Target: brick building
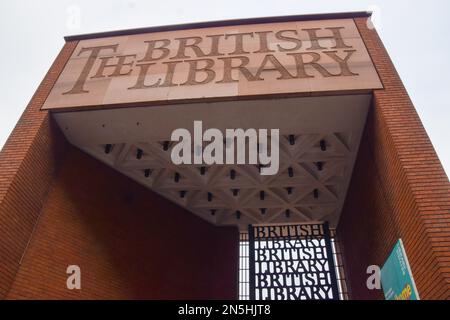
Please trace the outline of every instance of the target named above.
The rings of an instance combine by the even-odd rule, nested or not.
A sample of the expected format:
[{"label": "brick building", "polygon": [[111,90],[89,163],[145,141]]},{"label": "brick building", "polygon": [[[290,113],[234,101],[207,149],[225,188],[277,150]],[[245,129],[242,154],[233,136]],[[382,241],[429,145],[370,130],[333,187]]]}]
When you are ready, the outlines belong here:
[{"label": "brick building", "polygon": [[[248,245],[247,226],[326,224],[331,233],[336,271],[331,280],[339,283],[340,297],[352,299],[383,299],[383,291],[367,289],[367,266],[383,266],[398,239],[402,239],[420,299],[450,299],[450,184],[412,103],[376,31],[370,25],[368,13],[333,14],[248,19],[140,29],[67,37],[66,42],[0,153],[0,299],[226,299],[245,298],[254,287],[248,277],[246,252],[253,259],[254,244]],[[190,128],[197,119],[210,128],[278,128],[280,132],[280,168],[275,176],[261,176],[257,165],[174,165],[168,157],[174,145],[169,136],[175,128]],[[68,265],[80,266],[82,290],[69,290],[66,285]]]}]

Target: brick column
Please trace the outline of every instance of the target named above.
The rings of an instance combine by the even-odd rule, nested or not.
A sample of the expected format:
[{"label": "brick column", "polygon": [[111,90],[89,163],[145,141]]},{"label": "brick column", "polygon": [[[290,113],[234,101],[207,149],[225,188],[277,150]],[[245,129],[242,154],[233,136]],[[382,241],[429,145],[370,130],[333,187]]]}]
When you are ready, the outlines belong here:
[{"label": "brick column", "polygon": [[40,110],[46,98],[76,46],[77,42],[73,41],[65,44],[60,53],[37,90],[0,153],[0,232],[1,236],[0,249],[0,299],[5,297],[12,283],[37,220],[56,169],[60,156],[63,152],[65,141],[62,134],[55,134],[58,130],[51,120],[48,112]]},{"label": "brick column", "polygon": [[372,264],[382,265],[387,258],[396,240],[402,238],[421,299],[450,299],[450,186],[449,181],[408,95],[376,31],[368,28],[365,18],[356,18],[355,21],[383,83],[385,89],[374,91],[374,96],[357,162],[348,194],[338,232],[343,241],[352,298],[382,298],[380,293],[369,292],[365,286],[365,268]]}]

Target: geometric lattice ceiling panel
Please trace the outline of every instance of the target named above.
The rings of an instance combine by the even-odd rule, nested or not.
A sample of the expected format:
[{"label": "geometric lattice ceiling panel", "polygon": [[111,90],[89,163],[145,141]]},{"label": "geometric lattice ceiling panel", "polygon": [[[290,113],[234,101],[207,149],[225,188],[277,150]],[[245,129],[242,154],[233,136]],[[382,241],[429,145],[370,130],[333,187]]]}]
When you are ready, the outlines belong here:
[{"label": "geometric lattice ceiling panel", "polygon": [[[203,104],[72,112],[54,114],[55,118],[71,143],[115,169],[211,223],[218,225],[237,225],[244,230],[248,224],[329,221],[332,227],[338,223],[359,145],[370,100],[368,95],[280,99],[275,100],[223,102]],[[257,165],[174,165],[169,157],[174,144],[169,142],[172,130],[179,128],[191,129],[195,120],[202,120],[207,127],[230,128],[280,128],[280,165],[278,174],[271,176],[261,176]],[[224,150],[230,146],[224,140]]]}]

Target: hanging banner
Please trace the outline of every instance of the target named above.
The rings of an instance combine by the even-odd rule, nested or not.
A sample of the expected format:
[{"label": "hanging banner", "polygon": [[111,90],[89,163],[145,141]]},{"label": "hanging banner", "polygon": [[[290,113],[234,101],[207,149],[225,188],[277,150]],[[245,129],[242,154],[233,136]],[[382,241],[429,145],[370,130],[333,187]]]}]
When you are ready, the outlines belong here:
[{"label": "hanging banner", "polygon": [[387,260],[381,270],[381,280],[384,293],[386,300],[419,300],[419,296],[415,284],[409,264],[403,244],[401,239],[399,239]]}]

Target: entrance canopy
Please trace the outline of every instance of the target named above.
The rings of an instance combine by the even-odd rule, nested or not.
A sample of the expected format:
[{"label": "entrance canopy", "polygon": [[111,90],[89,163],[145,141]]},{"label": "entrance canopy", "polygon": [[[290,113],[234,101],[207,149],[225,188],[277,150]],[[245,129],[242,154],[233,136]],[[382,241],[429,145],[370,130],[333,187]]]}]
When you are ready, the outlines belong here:
[{"label": "entrance canopy", "polygon": [[[160,28],[155,32],[147,31],[88,36],[81,39],[42,108],[50,109],[62,130],[70,142],[94,157],[204,219],[218,225],[237,225],[244,229],[248,224],[329,221],[331,228],[336,226],[341,212],[371,99],[371,90],[383,88],[353,18],[334,18],[315,20],[311,17],[300,22],[293,19],[241,24],[198,25],[194,28]],[[225,134],[226,129],[279,129],[280,139],[279,172],[274,175],[265,176],[260,174],[261,167],[253,163],[206,165],[202,164],[176,165],[170,158],[174,143],[170,142],[172,131],[185,128],[193,135],[194,121],[202,121],[203,131],[214,127]],[[225,151],[229,148],[225,139]]]},{"label": "entrance canopy", "polygon": [[[217,225],[236,224],[245,228],[249,224],[262,223],[328,221],[334,227],[338,221],[351,175],[370,102],[370,95],[345,95],[336,96],[187,104],[56,113],[54,115],[59,125],[71,143],[103,162],[147,187],[205,219]],[[224,132],[227,128],[258,129],[280,129],[280,163],[278,175],[261,176],[257,165],[174,165],[171,159],[171,153],[174,143],[168,143],[173,129],[186,128],[193,134],[194,120],[203,120],[203,129],[216,128]],[[138,148],[143,151],[142,158],[137,158]]]}]

